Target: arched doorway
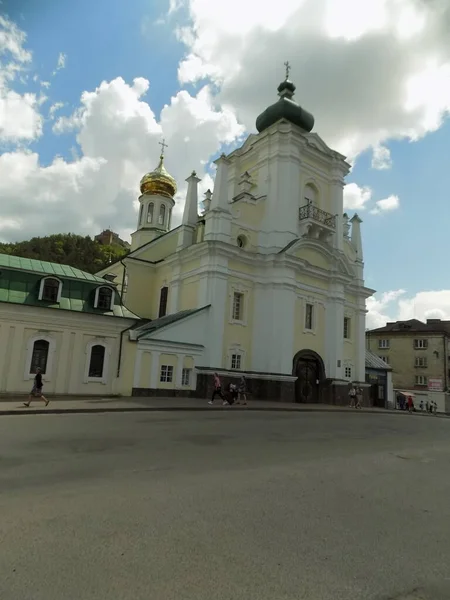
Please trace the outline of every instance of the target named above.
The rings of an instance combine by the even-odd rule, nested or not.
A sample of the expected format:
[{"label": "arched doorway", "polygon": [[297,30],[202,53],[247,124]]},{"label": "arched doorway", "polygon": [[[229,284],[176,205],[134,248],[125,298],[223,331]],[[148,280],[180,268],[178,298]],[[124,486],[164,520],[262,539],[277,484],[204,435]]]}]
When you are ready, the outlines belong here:
[{"label": "arched doorway", "polygon": [[295,401],[298,403],[316,403],[320,402],[320,385],[323,381],[325,377],[325,373],[324,364],[321,358],[316,352],[309,350],[301,350],[295,356],[293,360],[293,375],[297,377],[295,384]]}]

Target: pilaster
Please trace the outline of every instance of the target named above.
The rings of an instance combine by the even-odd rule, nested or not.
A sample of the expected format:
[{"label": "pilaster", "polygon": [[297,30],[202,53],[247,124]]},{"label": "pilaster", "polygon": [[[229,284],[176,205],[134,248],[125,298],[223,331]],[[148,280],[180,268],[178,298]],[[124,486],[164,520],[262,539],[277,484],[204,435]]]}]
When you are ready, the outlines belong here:
[{"label": "pilaster", "polygon": [[160,357],[161,352],[153,351],[151,353],[151,362],[150,377],[149,388],[154,389],[158,388],[159,384]]},{"label": "pilaster", "polygon": [[175,388],[181,388],[182,386],[182,374],[184,362],[185,355],[183,354],[177,354],[177,364],[176,371]]}]

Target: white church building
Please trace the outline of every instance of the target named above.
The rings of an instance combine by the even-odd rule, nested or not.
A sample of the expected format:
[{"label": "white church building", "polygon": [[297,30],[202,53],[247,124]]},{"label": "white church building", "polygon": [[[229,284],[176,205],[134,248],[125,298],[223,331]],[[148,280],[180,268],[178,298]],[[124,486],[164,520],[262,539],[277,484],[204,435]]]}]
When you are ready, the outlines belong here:
[{"label": "white church building", "polygon": [[350,220],[343,210],[343,187],[350,167],[341,154],[329,148],[317,133],[313,133],[314,117],[294,101],[295,85],[287,78],[278,86],[278,99],[255,119],[258,133],[250,135],[241,147],[218,159],[213,192],[206,192],[201,216],[198,212],[198,178],[193,171],[189,178],[182,224],[171,230],[171,217],[177,185],[165,168],[163,154],[156,169],[142,178],[139,217],[128,256],[96,275],[112,280],[128,310],[143,320],[125,334],[123,342],[123,363],[118,372],[116,388],[120,393],[136,395],[186,395],[204,397],[211,393],[212,375],[216,370],[227,383],[245,373],[254,397],[303,402],[347,402],[348,382],[365,383],[365,300],[374,293],[364,285],[361,220],[355,213]]}]

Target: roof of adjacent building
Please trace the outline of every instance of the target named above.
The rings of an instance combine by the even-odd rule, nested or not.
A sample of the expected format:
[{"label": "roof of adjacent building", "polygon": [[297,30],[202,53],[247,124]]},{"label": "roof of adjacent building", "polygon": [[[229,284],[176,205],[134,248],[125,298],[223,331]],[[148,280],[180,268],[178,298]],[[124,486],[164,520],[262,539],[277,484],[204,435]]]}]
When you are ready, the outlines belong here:
[{"label": "roof of adjacent building", "polygon": [[[0,253],[0,302],[21,305],[32,306],[42,308],[63,310],[81,313],[88,313],[100,316],[118,317],[139,320],[141,319],[122,305],[121,299],[114,285],[105,279],[66,265],[7,255]],[[62,280],[62,293],[59,302],[54,303],[37,299],[40,282],[44,276],[53,276]],[[112,287],[115,295],[115,302],[112,309],[106,309],[94,308],[94,301],[95,291],[101,285]]]},{"label": "roof of adjacent building", "polygon": [[158,318],[148,322],[141,325],[135,329],[136,335],[138,339],[144,335],[148,334],[186,318],[205,309],[211,305],[207,305],[202,307],[194,309],[189,309],[181,311]]},{"label": "roof of adjacent building", "polygon": [[104,279],[68,265],[37,260],[5,254],[0,254],[0,267],[17,270],[21,270],[46,275],[53,275],[57,277],[63,277],[93,282],[104,283]]},{"label": "roof of adjacent building", "polygon": [[426,323],[423,322],[417,319],[412,319],[404,321],[388,322],[385,326],[368,331],[367,334],[390,333],[429,333],[431,332],[450,333],[450,321],[444,321],[440,319],[427,319]]},{"label": "roof of adjacent building", "polygon": [[378,356],[369,350],[366,350],[365,357],[365,367],[371,369],[384,370],[389,371],[393,369]]}]

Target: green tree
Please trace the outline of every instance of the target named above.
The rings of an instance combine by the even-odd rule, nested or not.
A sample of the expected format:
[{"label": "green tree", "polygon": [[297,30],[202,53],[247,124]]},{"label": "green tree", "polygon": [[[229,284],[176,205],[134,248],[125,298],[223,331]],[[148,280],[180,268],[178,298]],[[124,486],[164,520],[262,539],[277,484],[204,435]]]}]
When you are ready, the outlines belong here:
[{"label": "green tree", "polygon": [[30,240],[13,243],[0,243],[0,253],[44,261],[65,264],[92,273],[96,272],[126,255],[128,251],[120,246],[109,246],[103,245],[88,236],[81,236],[73,234],[57,234],[43,237],[35,237]]}]

